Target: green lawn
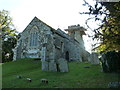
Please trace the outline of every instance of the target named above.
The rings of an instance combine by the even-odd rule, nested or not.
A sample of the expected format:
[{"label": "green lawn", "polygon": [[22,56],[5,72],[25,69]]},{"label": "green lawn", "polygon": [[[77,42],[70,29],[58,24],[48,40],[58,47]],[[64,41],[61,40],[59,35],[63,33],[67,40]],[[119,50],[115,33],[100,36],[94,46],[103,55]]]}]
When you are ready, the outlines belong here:
[{"label": "green lawn", "polygon": [[[88,63],[70,62],[69,63],[69,71],[68,73],[52,72],[45,72],[41,71],[41,63],[40,61],[36,61],[31,59],[22,59],[24,60],[20,60],[6,63],[2,64],[2,87],[5,88],[107,88],[108,83],[112,81],[118,81],[118,74],[112,73],[105,73],[101,72],[100,73],[101,69],[100,65],[92,65]],[[49,79],[48,80],[49,84],[42,84],[39,80],[43,78]],[[16,78],[17,75],[20,75],[24,78],[20,79]],[[27,78],[31,78],[32,80],[32,82],[28,82],[26,79]],[[90,68],[84,68],[84,66],[90,66]]]}]

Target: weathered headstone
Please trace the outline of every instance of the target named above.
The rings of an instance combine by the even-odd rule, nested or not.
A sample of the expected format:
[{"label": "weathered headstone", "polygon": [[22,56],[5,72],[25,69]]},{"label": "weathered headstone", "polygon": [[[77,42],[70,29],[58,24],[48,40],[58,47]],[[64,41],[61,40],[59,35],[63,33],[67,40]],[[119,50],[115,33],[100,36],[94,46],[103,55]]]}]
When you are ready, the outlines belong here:
[{"label": "weathered headstone", "polygon": [[48,84],[48,80],[46,79],[41,79],[41,83],[46,84]]},{"label": "weathered headstone", "polygon": [[48,65],[49,63],[47,61],[43,61],[42,59],[42,71],[48,71],[49,70]]},{"label": "weathered headstone", "polygon": [[49,65],[49,70],[53,72],[57,72],[56,63],[54,60],[50,60]]},{"label": "weathered headstone", "polygon": [[109,88],[120,88],[120,82],[109,82],[108,87]]},{"label": "weathered headstone", "polygon": [[27,81],[32,82],[32,79],[30,78],[26,78]]},{"label": "weathered headstone", "polygon": [[19,75],[15,76],[19,79],[21,79],[23,77]]},{"label": "weathered headstone", "polygon": [[60,72],[68,72],[68,65],[66,60],[62,58],[58,59],[58,61]]},{"label": "weathered headstone", "polygon": [[90,62],[91,64],[95,64],[95,65],[100,63],[98,56],[98,54],[96,53],[91,53],[90,58]]}]

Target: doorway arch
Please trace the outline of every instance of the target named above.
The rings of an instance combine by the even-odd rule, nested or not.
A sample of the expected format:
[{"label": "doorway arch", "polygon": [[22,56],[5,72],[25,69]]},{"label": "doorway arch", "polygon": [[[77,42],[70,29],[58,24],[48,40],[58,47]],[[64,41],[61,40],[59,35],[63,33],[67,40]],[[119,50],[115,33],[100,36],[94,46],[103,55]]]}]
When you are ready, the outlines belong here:
[{"label": "doorway arch", "polygon": [[68,50],[65,54],[65,58],[68,62],[69,60],[69,54]]}]

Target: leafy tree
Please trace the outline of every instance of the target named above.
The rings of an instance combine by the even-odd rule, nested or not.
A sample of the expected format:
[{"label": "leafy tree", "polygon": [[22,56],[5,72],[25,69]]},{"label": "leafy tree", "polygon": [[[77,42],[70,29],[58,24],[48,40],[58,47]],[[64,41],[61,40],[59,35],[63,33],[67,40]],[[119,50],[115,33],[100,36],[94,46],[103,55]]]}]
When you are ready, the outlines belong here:
[{"label": "leafy tree", "polygon": [[12,61],[13,53],[12,49],[14,48],[17,40],[17,33],[15,28],[14,27],[14,26],[12,22],[12,18],[9,16],[9,12],[5,10],[1,10],[3,11],[0,11],[0,30],[2,30],[0,33],[0,34],[2,38],[2,62],[5,62]]},{"label": "leafy tree", "polygon": [[[93,5],[91,5],[87,2],[84,0],[85,4],[84,5],[88,7],[89,11],[90,12],[83,12],[80,14],[88,14],[94,16],[94,18],[88,18],[86,22],[87,26],[89,27],[91,27],[87,24],[90,19],[94,19],[96,21],[101,21],[101,24],[99,24],[99,28],[93,30],[95,34],[94,35],[93,37],[92,35],[93,39],[101,40],[100,41],[100,42],[97,47],[94,48],[94,50],[97,50],[99,52],[104,53],[108,51],[114,50],[116,51],[120,51],[120,2],[97,2]],[[103,16],[104,16],[104,18],[100,17]]]}]

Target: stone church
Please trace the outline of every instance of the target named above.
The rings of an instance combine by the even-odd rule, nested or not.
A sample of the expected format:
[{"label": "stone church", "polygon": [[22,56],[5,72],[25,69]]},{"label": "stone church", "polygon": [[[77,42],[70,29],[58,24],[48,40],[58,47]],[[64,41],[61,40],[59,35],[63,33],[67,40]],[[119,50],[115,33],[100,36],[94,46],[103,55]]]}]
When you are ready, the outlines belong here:
[{"label": "stone church", "polygon": [[[88,61],[88,59],[89,53],[85,50],[83,38],[82,36],[86,34],[85,33],[86,29],[85,29],[79,25],[68,26],[68,28],[64,30],[68,33],[66,33],[60,29],[55,30],[55,29],[45,23],[37,18],[38,17],[34,17],[34,18],[24,30],[21,34],[21,36],[17,43],[16,47],[13,50],[14,53],[13,60],[15,60],[23,58],[36,58],[41,60],[42,62],[42,70],[45,71],[59,71],[59,66],[62,65],[61,62],[76,61],[80,61],[80,62],[84,61]],[[64,68],[65,66],[67,67],[65,63],[63,64]],[[63,71],[64,72],[69,71],[67,70]]]}]

